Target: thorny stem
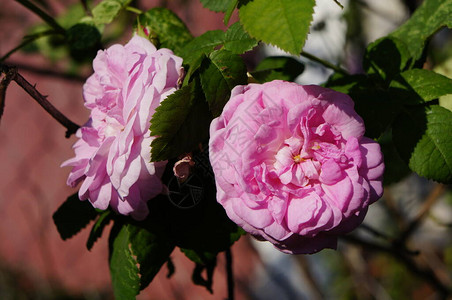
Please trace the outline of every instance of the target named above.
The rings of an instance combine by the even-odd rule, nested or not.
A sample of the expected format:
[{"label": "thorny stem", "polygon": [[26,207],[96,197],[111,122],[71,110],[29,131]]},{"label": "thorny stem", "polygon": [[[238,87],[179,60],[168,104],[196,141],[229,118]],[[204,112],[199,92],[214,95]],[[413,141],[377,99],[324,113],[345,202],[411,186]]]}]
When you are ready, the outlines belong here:
[{"label": "thorny stem", "polygon": [[[8,86],[15,76],[17,72],[17,68],[11,68],[5,72],[4,71],[5,77],[1,80],[0,85],[0,121],[4,111],[6,94],[6,90]],[[0,74],[4,74],[2,73],[0,73]]]},{"label": "thorny stem", "polygon": [[6,90],[7,84],[12,80],[16,82],[23,89],[34,99],[55,119],[67,129],[66,134],[66,138],[70,137],[73,134],[81,127],[70,120],[53,106],[42,94],[23,77],[18,73],[16,68],[0,64],[0,73],[6,74],[0,85],[1,91],[0,89],[1,105],[3,108],[4,104],[4,97]]},{"label": "thorny stem", "polygon": [[348,71],[347,71],[344,69],[320,58],[309,53],[304,51],[303,50],[300,54],[300,55],[318,63],[328,68],[333,70],[338,73],[345,75],[349,75]]},{"label": "thorny stem", "polygon": [[59,33],[61,34],[65,34],[66,30],[57,23],[54,18],[49,15],[34,4],[31,2],[27,0],[16,0],[16,2],[18,2],[35,13],[36,14],[50,26]]}]

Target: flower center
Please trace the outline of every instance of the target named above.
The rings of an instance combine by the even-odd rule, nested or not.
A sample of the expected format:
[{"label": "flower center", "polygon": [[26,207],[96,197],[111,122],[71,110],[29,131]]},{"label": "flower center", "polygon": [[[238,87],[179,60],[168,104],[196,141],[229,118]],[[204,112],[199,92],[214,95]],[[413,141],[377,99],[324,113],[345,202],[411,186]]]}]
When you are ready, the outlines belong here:
[{"label": "flower center", "polygon": [[293,157],[293,159],[295,163],[299,163],[305,160],[299,155],[297,155]]}]

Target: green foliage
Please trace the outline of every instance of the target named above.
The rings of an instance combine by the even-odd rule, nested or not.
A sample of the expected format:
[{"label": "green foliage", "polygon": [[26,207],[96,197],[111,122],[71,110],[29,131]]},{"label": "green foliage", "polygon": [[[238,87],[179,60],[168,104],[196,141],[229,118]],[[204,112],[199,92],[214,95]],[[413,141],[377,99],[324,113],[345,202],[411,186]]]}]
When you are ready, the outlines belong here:
[{"label": "green foliage", "polygon": [[452,0],[425,0],[422,4],[415,12],[411,18],[394,32],[390,36],[397,38],[403,42],[406,46],[414,63],[416,61],[422,56],[426,41],[442,27],[446,26],[452,29],[452,20],[451,16],[452,6]]},{"label": "green foliage", "polygon": [[87,17],[81,21],[70,27],[67,31],[67,42],[69,46],[70,44],[71,49],[77,50],[81,50],[88,49],[95,47],[99,44],[101,38],[101,34],[99,30],[96,26],[92,19]]},{"label": "green foliage", "polygon": [[111,211],[107,210],[99,214],[99,216],[92,228],[86,245],[88,250],[91,250],[94,244],[101,236],[105,227],[109,224],[113,217]]},{"label": "green foliage", "polygon": [[225,12],[230,7],[231,3],[236,2],[238,2],[234,0],[200,0],[202,4],[204,7],[216,12]]},{"label": "green foliage", "polygon": [[452,9],[452,0],[426,0],[416,11],[411,18],[394,32],[387,37],[382,38],[371,44],[367,49],[363,63],[366,71],[370,73],[374,72],[380,75],[383,79],[388,80],[401,71],[415,67],[422,67],[423,60],[422,58],[426,42],[430,37],[442,27],[445,26],[452,28],[452,22],[450,16]]},{"label": "green foliage", "polygon": [[239,0],[232,0],[234,1],[230,1],[229,6],[226,11],[225,14],[223,21],[224,21],[224,25],[227,26],[231,17],[233,12],[237,6],[239,2]]},{"label": "green foliage", "polygon": [[144,228],[129,223],[122,226],[118,230],[118,225],[112,233],[110,241],[111,245],[110,262],[110,268],[114,292],[117,299],[135,299],[135,296],[143,289],[148,286],[163,264],[166,262],[174,247],[163,235],[163,237]]},{"label": "green foliage", "polygon": [[249,36],[247,32],[245,32],[243,28],[238,21],[229,27],[225,34],[223,43],[224,45],[224,49],[236,54],[241,54],[251,50],[256,46],[257,46],[258,42],[254,39]]},{"label": "green foliage", "polygon": [[304,65],[300,62],[294,58],[285,56],[276,56],[272,57],[268,57],[261,61],[255,69],[251,74],[255,79],[262,83],[267,82],[278,79],[280,80],[293,81],[304,71]]},{"label": "green foliage", "polygon": [[220,115],[224,106],[230,97],[230,91],[237,85],[242,85],[247,83],[246,71],[246,67],[241,58],[238,56],[226,50],[218,50],[209,54],[203,61],[200,73],[201,82],[203,90],[213,116],[216,117]]},{"label": "green foliage", "polygon": [[69,46],[70,52],[74,59],[81,61],[87,60],[92,61],[96,55],[97,51],[101,46],[100,44],[101,36],[101,31],[96,25],[93,21],[91,17],[85,17],[80,21],[76,24],[71,27],[67,30],[66,39],[67,45]]},{"label": "green foliage", "polygon": [[355,102],[357,112],[363,117],[366,127],[366,135],[373,138],[380,138],[386,161],[385,183],[395,182],[406,174],[407,170],[402,161],[408,164],[411,170],[427,178],[446,183],[451,181],[451,147],[450,128],[451,112],[436,105],[425,106],[426,102],[433,103],[441,96],[452,94],[452,80],[434,72],[416,68],[422,66],[425,59],[426,41],[443,26],[451,26],[450,12],[452,8],[452,1],[426,0],[408,21],[390,35],[380,39],[368,46],[363,63],[367,75],[348,76],[335,75],[328,81],[327,86],[350,95]]},{"label": "green foliage", "polygon": [[105,0],[101,2],[97,5],[97,6],[93,8],[92,13],[94,20],[96,24],[110,24],[119,13],[122,7],[121,3],[119,1],[113,0]]},{"label": "green foliage", "polygon": [[139,16],[137,20],[137,26],[142,26],[148,29],[150,32],[151,37],[156,38],[160,44],[161,47],[173,50],[176,55],[180,55],[180,51],[183,47],[186,44],[193,39],[191,34],[185,24],[180,20],[178,16],[168,9],[158,7],[149,10]]},{"label": "green foliage", "polygon": [[110,235],[110,256],[109,260],[112,285],[116,300],[117,299],[135,299],[135,296],[140,292],[140,283],[138,262],[136,256],[134,257],[131,247],[130,240],[130,235],[127,225],[121,227],[120,225],[115,224]]},{"label": "green foliage", "polygon": [[195,81],[186,86],[167,97],[156,110],[150,127],[151,135],[157,137],[152,143],[151,149],[152,161],[160,161],[175,157],[181,154],[189,152],[195,148],[200,142],[204,142],[208,137],[208,129],[212,118],[199,86]]},{"label": "green foliage", "polygon": [[239,9],[240,21],[250,36],[276,46],[292,54],[297,55],[300,53],[307,37],[312,19],[313,9],[315,4],[315,0],[251,0],[243,1],[239,1]]},{"label": "green foliage", "polygon": [[225,13],[224,20],[224,24],[227,25],[231,16],[239,1],[240,0],[200,0],[203,6],[208,9],[215,12],[223,12]]},{"label": "green foliage", "polygon": [[329,79],[325,86],[346,94],[352,98],[355,103],[355,111],[363,118],[366,129],[365,136],[372,138],[379,138],[391,125],[396,116],[401,109],[399,103],[391,99],[391,95],[387,89],[378,85],[378,80],[371,76],[359,75],[351,75],[345,76],[336,74]]},{"label": "green foliage", "polygon": [[393,141],[392,134],[392,130],[389,130],[382,135],[378,140],[382,150],[384,158],[385,164],[385,172],[383,181],[383,185],[386,186],[396,183],[411,173],[411,171],[408,166],[398,153]]},{"label": "green foliage", "polygon": [[222,44],[225,38],[225,32],[218,30],[214,30],[212,31],[208,31],[200,36],[192,40],[192,41],[185,45],[181,52],[181,55],[184,60],[184,64],[192,66],[197,61],[205,54],[212,52],[214,48]]},{"label": "green foliage", "polygon": [[[428,70],[420,69],[413,69],[400,73],[398,77],[392,81],[390,87],[397,89],[401,89],[405,91],[411,101],[407,103],[415,104],[414,100],[418,100],[418,103],[427,102],[448,94],[452,94],[452,80],[444,76]],[[398,92],[393,90],[394,94]],[[402,102],[402,99],[398,100]]]},{"label": "green foliage", "polygon": [[230,26],[226,32],[219,30],[208,31],[200,36],[195,38],[184,46],[180,54],[184,60],[184,64],[197,68],[200,66],[200,59],[205,55],[209,55],[213,50],[222,45],[223,45],[225,49],[235,54],[241,54],[252,49],[257,45],[257,41],[249,36],[243,29],[239,23],[235,23]]},{"label": "green foliage", "polygon": [[[216,259],[217,255],[216,253],[202,252],[198,252],[194,250],[181,248],[180,250],[191,260],[195,263],[195,267],[192,275],[192,279],[193,283],[199,285],[203,286],[211,293],[213,293],[212,287],[213,281],[213,276],[214,270],[216,266]],[[202,273],[206,269],[206,278],[203,278]]]},{"label": "green foliage", "polygon": [[368,46],[364,57],[363,64],[364,69],[370,74],[375,73],[379,75],[384,80],[388,82],[403,70],[405,70],[410,63],[412,59],[409,53],[408,46],[402,41],[394,37],[384,37],[372,43]]},{"label": "green foliage", "polygon": [[407,162],[412,170],[422,176],[443,183],[452,183],[452,134],[452,112],[437,105],[423,107],[421,106],[411,108],[406,110],[399,116],[394,124],[393,133],[393,139],[398,151],[403,159]]},{"label": "green foliage", "polygon": [[77,192],[69,197],[67,199],[58,209],[53,215],[53,219],[59,233],[62,239],[64,240],[71,237],[76,234],[82,229],[89,223],[96,218],[98,214],[96,211],[88,201],[80,201]]}]

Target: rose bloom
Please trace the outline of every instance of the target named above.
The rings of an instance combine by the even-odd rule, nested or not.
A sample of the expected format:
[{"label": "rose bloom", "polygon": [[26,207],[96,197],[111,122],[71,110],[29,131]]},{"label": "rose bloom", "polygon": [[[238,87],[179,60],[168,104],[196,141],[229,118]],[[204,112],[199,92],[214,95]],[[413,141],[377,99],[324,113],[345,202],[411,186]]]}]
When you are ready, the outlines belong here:
[{"label": "rose bloom", "polygon": [[382,181],[384,166],[379,144],[363,136],[365,130],[363,121],[354,110],[354,103],[347,95],[319,86],[305,86],[283,81],[274,81],[267,83],[235,87],[220,117],[213,120],[210,129],[210,160],[215,174],[218,202],[223,205],[230,219],[259,239],[271,241],[279,250],[288,253],[313,253],[325,248],[336,248],[338,235],[349,232],[361,223],[369,205],[381,197],[383,192]]},{"label": "rose bloom", "polygon": [[61,166],[73,166],[66,183],[73,187],[83,180],[78,196],[82,200],[88,199],[94,207],[104,210],[109,206],[121,214],[129,215],[138,220],[144,219],[148,214],[147,201],[162,192],[163,185],[160,179],[167,162],[150,163],[150,146],[152,139],[149,129],[151,118],[160,102],[176,90],[181,73],[182,59],[176,56],[168,49],[156,49],[154,45],[145,38],[135,36],[124,46],[117,44],[103,51],[99,51],[93,62],[94,74],[88,78],[83,88],[83,93],[86,107],[91,110],[90,119],[75,135],[80,139],[74,144],[75,157],[64,162]]}]

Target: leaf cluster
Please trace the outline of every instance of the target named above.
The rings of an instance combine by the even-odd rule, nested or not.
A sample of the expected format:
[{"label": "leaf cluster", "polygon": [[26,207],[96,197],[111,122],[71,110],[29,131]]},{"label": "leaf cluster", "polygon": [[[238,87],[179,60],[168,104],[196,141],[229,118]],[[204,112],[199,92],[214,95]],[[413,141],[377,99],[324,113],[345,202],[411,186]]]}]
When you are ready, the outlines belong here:
[{"label": "leaf cluster", "polygon": [[445,26],[452,28],[450,13],[452,9],[452,1],[426,0],[416,11],[408,21],[391,34],[372,43],[367,47],[363,62],[363,67],[367,74],[359,75],[342,75],[334,74],[327,82],[326,86],[350,95],[355,102],[355,109],[365,122],[366,128],[366,136],[377,139],[381,144],[385,157],[385,183],[389,184],[399,180],[411,171],[429,179],[444,183],[452,183],[452,136],[448,133],[452,128],[452,112],[438,105],[438,97],[452,93],[452,80],[442,75],[422,68],[425,62],[429,39],[440,29]]}]

